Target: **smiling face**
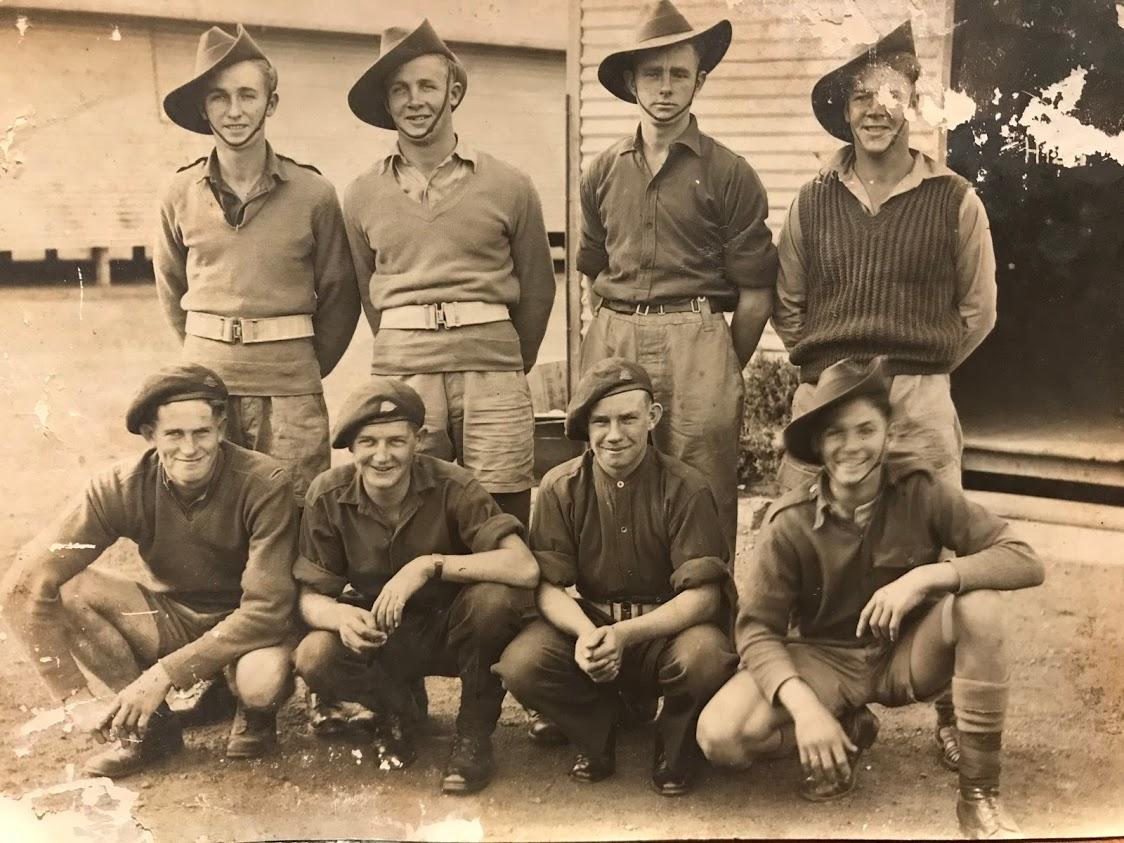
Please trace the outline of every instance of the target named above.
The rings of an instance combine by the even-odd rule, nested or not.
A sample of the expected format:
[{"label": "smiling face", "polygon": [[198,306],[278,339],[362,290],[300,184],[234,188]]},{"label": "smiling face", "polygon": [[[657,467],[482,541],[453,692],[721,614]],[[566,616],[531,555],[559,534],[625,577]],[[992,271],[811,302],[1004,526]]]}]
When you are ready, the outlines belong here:
[{"label": "smiling face", "polygon": [[854,493],[865,481],[872,480],[874,488],[877,488],[879,476],[877,470],[882,463],[888,435],[888,419],[883,409],[869,398],[857,397],[841,405],[830,412],[818,437],[818,448],[834,491]]},{"label": "smiling face", "polygon": [[215,73],[209,81],[203,104],[203,113],[211,127],[216,142],[231,148],[240,148],[250,142],[263,126],[266,118],[274,113],[278,99],[276,92],[271,89],[269,72],[263,61],[249,60],[234,64]]},{"label": "smiling face", "polygon": [[355,436],[350,449],[367,494],[377,502],[391,499],[405,493],[410,481],[410,472],[416,452],[424,440],[426,430],[416,428],[405,420],[371,423],[363,426]]},{"label": "smiling face", "polygon": [[915,85],[901,72],[883,64],[867,65],[856,75],[846,105],[846,116],[856,146],[871,155],[882,155],[897,144],[908,144],[908,123],[906,110],[916,105]]},{"label": "smiling face", "polygon": [[645,390],[635,389],[605,397],[594,405],[590,413],[588,425],[589,441],[596,460],[603,470],[612,477],[623,478],[631,474],[644,458],[648,445],[648,433],[657,426],[662,414],[662,406],[654,402]]},{"label": "smiling face", "polygon": [[454,79],[452,69],[444,56],[437,54],[426,54],[404,63],[392,73],[387,81],[386,97],[387,109],[399,133],[411,141],[417,142],[431,136],[439,135],[446,124],[451,125],[451,112],[463,95],[463,85]]},{"label": "smiling face", "polygon": [[206,400],[195,399],[165,404],[159,407],[154,422],[141,425],[141,432],[147,443],[155,448],[161,465],[168,480],[178,492],[187,497],[201,493],[209,483],[214,471],[223,435],[224,416],[218,412]]},{"label": "smiling face", "polygon": [[670,123],[688,111],[695,95],[702,86],[707,74],[699,71],[699,55],[692,44],[679,44],[638,54],[631,72],[625,71],[626,83],[635,96],[638,104],[651,119],[658,123]]}]

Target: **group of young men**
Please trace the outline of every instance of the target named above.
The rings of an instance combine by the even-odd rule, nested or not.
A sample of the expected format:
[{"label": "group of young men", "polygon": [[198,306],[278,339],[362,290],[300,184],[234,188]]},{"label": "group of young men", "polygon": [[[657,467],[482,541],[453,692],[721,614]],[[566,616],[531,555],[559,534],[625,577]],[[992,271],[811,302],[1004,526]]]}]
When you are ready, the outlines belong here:
[{"label": "group of young men", "polygon": [[[532,515],[533,417],[527,381],[550,313],[555,283],[539,199],[528,177],[456,134],[452,115],[467,93],[469,73],[428,23],[384,32],[378,58],[347,96],[359,120],[397,133],[397,143],[350,184],[341,205],[327,179],[271,149],[263,128],[278,105],[276,70],[243,28],[203,33],[192,79],[166,96],[164,110],[182,128],[214,136],[214,151],[178,172],[164,195],[154,262],[161,305],[183,342],[183,360],[143,382],[125,416],[150,449],[98,476],[73,506],[19,554],[4,583],[4,615],[72,721],[112,745],[85,763],[89,775],[126,776],[183,747],[182,728],[165,697],[224,672],[239,703],[226,755],[256,758],[277,741],[276,712],[292,692],[294,672],[314,694],[314,723],[340,705],[363,711],[380,768],[410,765],[427,712],[426,675],[460,678],[456,731],[440,787],[449,794],[479,791],[493,776],[492,736],[506,691],[532,712],[532,737],[575,746],[571,777],[590,783],[614,774],[616,730],[655,717],[652,786],[667,797],[689,791],[700,760],[742,768],[758,757],[799,754],[804,798],[822,802],[852,790],[858,755],[875,741],[879,721],[867,707],[943,698],[938,733],[944,763],[959,770],[959,827],[970,838],[1017,833],[998,798],[1000,744],[1009,683],[999,592],[1041,583],[1042,563],[996,519],[959,490],[960,434],[947,376],[988,334],[995,316],[994,262],[984,209],[966,181],[908,145],[919,68],[908,23],[818,82],[811,97],[819,122],[846,145],[793,202],[776,249],[768,229],[766,191],[747,161],[701,132],[690,106],[732,41],[728,20],[698,31],[666,0],[646,10],[633,43],[600,63],[600,83],[639,110],[638,130],[596,157],[581,180],[582,227],[578,266],[596,296],[565,431],[590,447],[543,477]],[[770,316],[800,370],[778,499],[753,552],[740,598],[733,587],[742,371]],[[344,354],[362,309],[375,336],[371,372],[329,424],[320,383]],[[148,576],[141,584],[90,565],[120,537],[135,541]],[[330,448],[347,449],[351,459],[330,468]]]}]

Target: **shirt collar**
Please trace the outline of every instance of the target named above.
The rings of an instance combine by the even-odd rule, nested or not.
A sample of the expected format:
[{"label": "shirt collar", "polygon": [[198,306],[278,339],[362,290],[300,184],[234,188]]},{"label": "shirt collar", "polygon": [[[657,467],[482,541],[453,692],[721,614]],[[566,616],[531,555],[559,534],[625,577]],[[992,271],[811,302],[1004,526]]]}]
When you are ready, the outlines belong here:
[{"label": "shirt collar", "polygon": [[650,475],[656,469],[656,461],[655,448],[649,438],[647,450],[639,465],[627,477],[619,478],[610,476],[597,461],[596,456],[592,457],[595,478],[602,484],[610,488],[623,488],[637,483]]},{"label": "shirt collar", "polygon": [[[475,169],[477,165],[477,152],[473,146],[457,135],[455,145],[449,156],[440,163],[436,169],[443,167],[455,157],[469,164]],[[401,150],[397,140],[379,162],[379,174],[385,174],[390,166],[397,162],[408,162]]]},{"label": "shirt collar", "polygon": [[[689,149],[697,156],[701,156],[701,136],[696,117],[692,114],[689,119],[689,123],[682,133],[671,143],[672,147],[680,145]],[[621,150],[620,154],[642,151],[643,141],[639,124],[635,132]]]},{"label": "shirt collar", "polygon": [[[927,179],[950,175],[954,172],[944,165],[922,152],[911,148],[910,153],[914,161],[911,169],[893,189],[891,194],[899,194],[914,189]],[[844,183],[858,178],[854,170],[855,155],[853,144],[848,144],[835,152],[820,171],[824,176],[834,171]]]},{"label": "shirt collar", "polygon": [[891,466],[883,465],[883,481],[878,493],[873,499],[857,507],[852,518],[835,500],[830,491],[829,480],[826,471],[821,471],[817,481],[810,488],[810,493],[815,500],[815,517],[813,523],[813,530],[818,530],[823,526],[829,513],[842,520],[848,522],[863,524],[869,523],[869,513],[878,502],[887,487],[896,483],[899,478]]},{"label": "shirt collar", "polygon": [[[263,177],[270,177],[277,181],[287,181],[287,175],[283,167],[283,161],[273,150],[270,144],[266,141],[266,159]],[[207,181],[218,186],[225,186],[222,176],[217,153],[217,149],[213,148],[207,159],[200,181]]]},{"label": "shirt collar", "polygon": [[[436,479],[434,475],[432,465],[425,459],[416,455],[411,470],[410,485],[403,503],[403,510],[409,501],[420,498],[423,492],[432,488],[436,485]],[[353,476],[352,480],[341,493],[338,500],[342,504],[347,504],[358,507],[361,511],[370,512],[375,509],[374,504],[363,489],[361,473],[353,463]]]}]

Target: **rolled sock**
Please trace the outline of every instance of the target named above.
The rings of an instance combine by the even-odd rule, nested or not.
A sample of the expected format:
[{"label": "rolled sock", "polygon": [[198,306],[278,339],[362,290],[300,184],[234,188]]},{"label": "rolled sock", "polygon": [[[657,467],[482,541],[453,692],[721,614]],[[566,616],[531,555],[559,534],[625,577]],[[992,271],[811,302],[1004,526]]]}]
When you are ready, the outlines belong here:
[{"label": "rolled sock", "polygon": [[952,681],[952,697],[955,708],[960,747],[959,772],[959,783],[962,790],[970,788],[998,789],[1001,766],[1001,752],[1002,734],[1008,697],[1008,684],[954,677]]},{"label": "rolled sock", "polygon": [[933,704],[937,714],[938,725],[943,726],[954,726],[956,723],[955,708],[950,691],[946,692],[939,697]]},{"label": "rolled sock", "polygon": [[955,710],[957,727],[960,733],[995,733],[1003,730],[1008,699],[1008,685],[1006,681],[999,683],[953,676],[952,684],[952,700]]}]

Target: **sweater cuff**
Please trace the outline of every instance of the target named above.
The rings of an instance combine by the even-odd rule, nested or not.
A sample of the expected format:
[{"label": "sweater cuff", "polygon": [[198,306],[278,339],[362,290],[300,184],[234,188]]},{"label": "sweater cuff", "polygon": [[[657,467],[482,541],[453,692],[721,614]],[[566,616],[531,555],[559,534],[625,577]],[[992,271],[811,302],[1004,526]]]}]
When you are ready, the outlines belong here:
[{"label": "sweater cuff", "polygon": [[749,648],[742,657],[742,663],[754,678],[766,700],[772,705],[777,705],[777,692],[782,684],[792,678],[800,676],[784,644],[780,641],[760,643]]}]

